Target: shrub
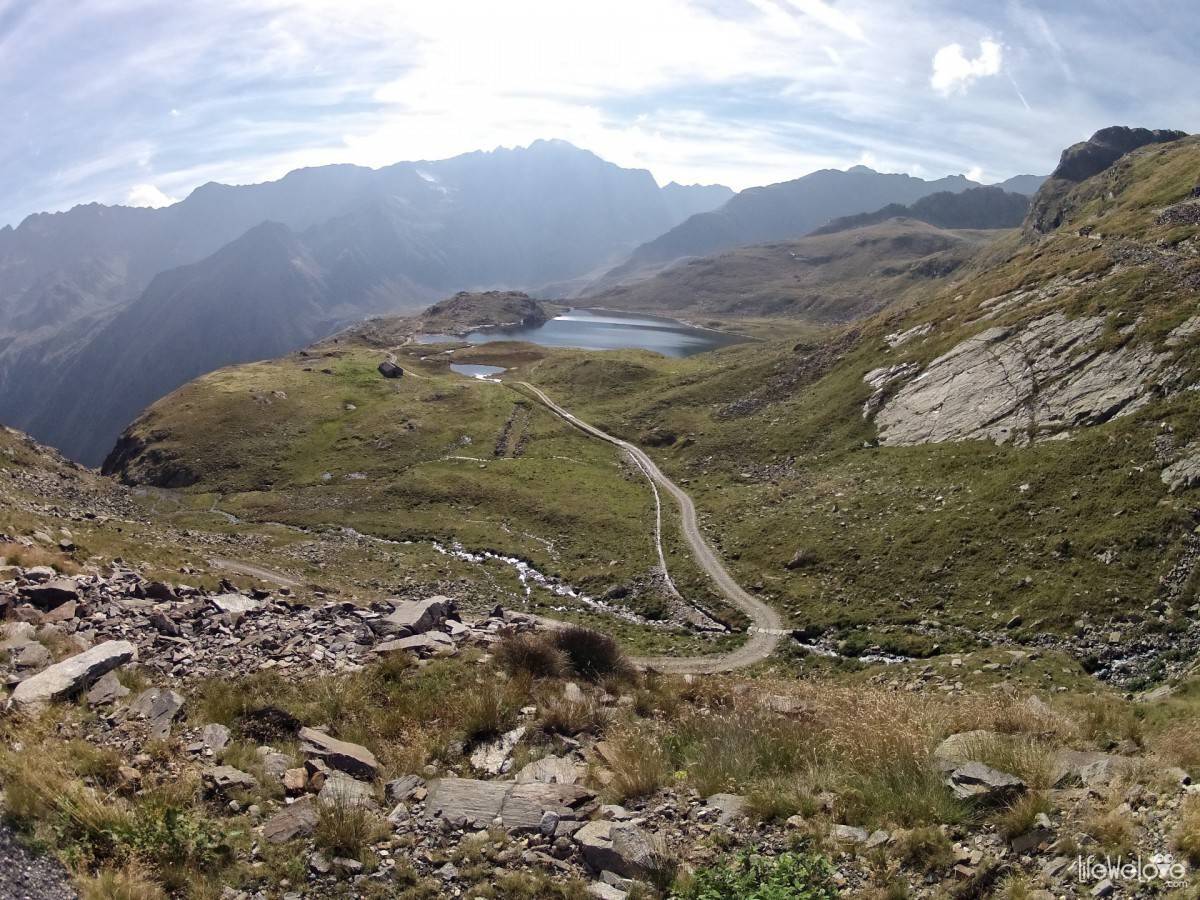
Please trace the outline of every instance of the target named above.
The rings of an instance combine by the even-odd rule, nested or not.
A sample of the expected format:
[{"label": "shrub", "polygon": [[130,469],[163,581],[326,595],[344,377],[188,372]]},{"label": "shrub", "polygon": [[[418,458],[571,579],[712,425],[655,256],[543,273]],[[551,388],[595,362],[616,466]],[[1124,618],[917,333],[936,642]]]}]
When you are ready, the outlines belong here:
[{"label": "shrub", "polygon": [[1200,799],[1193,796],[1188,798],[1182,807],[1179,822],[1173,836],[1173,845],[1179,851],[1194,865],[1200,864]]},{"label": "shrub", "polygon": [[541,728],[547,733],[571,736],[584,732],[596,734],[602,730],[607,720],[607,714],[603,707],[591,696],[586,696],[577,702],[557,693],[539,702]]},{"label": "shrub", "polygon": [[334,856],[358,859],[363,856],[370,844],[380,836],[380,820],[367,805],[354,799],[338,797],[331,801],[319,803],[319,817],[314,833],[314,840],[317,846],[328,851]]},{"label": "shrub", "polygon": [[498,644],[494,653],[496,661],[500,668],[512,675],[524,674],[536,678],[547,678],[560,676],[566,671],[568,663],[566,654],[543,636],[531,634],[518,634],[507,637]]},{"label": "shrub", "polygon": [[897,834],[897,857],[906,865],[924,872],[935,872],[949,868],[954,863],[954,851],[950,840],[942,830],[935,826],[924,826]]},{"label": "shrub", "polygon": [[997,826],[1000,832],[1006,839],[1010,840],[1031,831],[1039,814],[1051,812],[1051,805],[1045,794],[1032,790],[1019,798],[997,816]]},{"label": "shrub", "polygon": [[465,740],[469,743],[478,742],[495,736],[509,729],[514,724],[518,707],[511,698],[508,689],[481,687],[465,694],[460,709],[461,727]]},{"label": "shrub", "polygon": [[607,635],[584,627],[572,626],[556,631],[553,636],[554,645],[565,654],[570,666],[578,676],[591,681],[596,681],[611,676],[623,677],[632,674],[632,667],[615,640]]},{"label": "shrub", "polygon": [[131,863],[121,868],[107,868],[90,877],[85,876],[78,881],[82,900],[165,900],[166,895],[160,886],[151,879],[139,863]]},{"label": "shrub", "polygon": [[832,879],[832,870],[826,858],[804,852],[795,852],[769,857],[753,854],[742,854],[726,865],[702,869],[669,895],[678,900],[833,900],[839,895]]},{"label": "shrub", "polygon": [[607,793],[614,802],[622,802],[627,799],[647,796],[655,792],[665,781],[668,773],[668,758],[656,736],[645,732],[623,729],[610,734],[605,757],[612,771],[612,778],[607,787]]}]

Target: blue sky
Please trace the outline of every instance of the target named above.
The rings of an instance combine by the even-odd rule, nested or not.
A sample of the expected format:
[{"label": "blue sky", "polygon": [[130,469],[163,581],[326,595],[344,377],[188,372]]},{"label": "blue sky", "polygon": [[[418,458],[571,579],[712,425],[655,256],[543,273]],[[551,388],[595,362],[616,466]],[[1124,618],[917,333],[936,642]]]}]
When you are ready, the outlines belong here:
[{"label": "blue sky", "polygon": [[1021,172],[1047,173],[1063,147],[1109,123],[1200,130],[1200,20],[1194,0],[995,0],[991,2],[825,0],[171,0],[0,0],[0,224],[15,224],[29,213],[93,201],[161,206],[209,180],[242,183],[276,178],[295,167],[346,161],[372,166],[561,137],[622,165],[649,168],[660,181],[721,182],[739,188],[797,177],[817,168],[858,164],[930,177],[963,172],[990,182]]}]

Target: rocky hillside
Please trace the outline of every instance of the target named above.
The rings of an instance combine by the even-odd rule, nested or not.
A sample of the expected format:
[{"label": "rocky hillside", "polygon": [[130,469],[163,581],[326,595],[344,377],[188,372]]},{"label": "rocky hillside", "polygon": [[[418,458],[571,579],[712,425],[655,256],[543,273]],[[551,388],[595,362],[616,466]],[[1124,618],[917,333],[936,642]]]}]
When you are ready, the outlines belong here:
[{"label": "rocky hillside", "polygon": [[[1191,866],[1200,859],[1192,690],[1135,703],[1093,684],[1079,668],[1057,654],[1004,648],[895,665],[866,678],[815,668],[798,681],[790,653],[751,678],[678,679],[634,670],[609,637],[582,629],[547,629],[540,620],[496,606],[472,613],[444,595],[335,602],[285,586],[204,588],[175,577],[147,578],[130,562],[95,556],[72,563],[79,549],[60,545],[36,561],[29,557],[57,513],[50,510],[32,534],[8,534],[10,563],[0,568],[4,678],[10,692],[0,732],[4,843],[23,841],[4,857],[11,882],[44,897],[257,897],[446,896],[652,898],[738,900],[766,887],[785,897],[976,895],[995,888],[1004,896],[1105,894],[1105,874],[1078,867],[1077,853],[1158,855],[1173,882],[1195,886]],[[62,464],[22,438],[7,435],[0,475],[23,469],[49,473]]]}]

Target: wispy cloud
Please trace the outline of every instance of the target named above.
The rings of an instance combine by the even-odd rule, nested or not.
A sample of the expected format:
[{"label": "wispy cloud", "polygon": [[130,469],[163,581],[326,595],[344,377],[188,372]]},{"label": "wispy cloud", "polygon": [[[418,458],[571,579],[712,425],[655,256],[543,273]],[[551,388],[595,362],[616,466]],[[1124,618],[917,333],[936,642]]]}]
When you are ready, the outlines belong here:
[{"label": "wispy cloud", "polygon": [[184,196],[205,179],[244,182],[277,177],[297,166],[340,162],[379,165],[560,136],[623,165],[647,167],[662,181],[723,181],[737,188],[794,177],[818,167],[852,165],[867,153],[879,166],[936,176],[977,167],[996,176],[1050,169],[1061,147],[1115,121],[1196,129],[1200,124],[1200,99],[1191,92],[1159,90],[1196,79],[1197,17],[1162,6],[1153,18],[1114,6],[1098,17],[1080,0],[1051,4],[1028,0],[986,5],[960,0],[915,0],[900,18],[885,0],[547,0],[495,3],[478,0],[183,0],[82,0],[31,14],[31,0],[0,1],[0,221],[14,222],[29,212],[87,201],[124,202]]}]

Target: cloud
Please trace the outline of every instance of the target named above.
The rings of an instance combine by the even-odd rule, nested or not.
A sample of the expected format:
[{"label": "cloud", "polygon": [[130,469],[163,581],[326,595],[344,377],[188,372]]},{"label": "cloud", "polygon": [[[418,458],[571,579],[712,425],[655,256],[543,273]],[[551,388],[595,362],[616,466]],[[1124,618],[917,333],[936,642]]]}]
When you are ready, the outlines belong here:
[{"label": "cloud", "polygon": [[[962,0],[912,0],[901,17],[887,0],[527,0],[512,4],[475,0],[229,0],[164,4],[159,0],[104,0],[64,5],[56,16],[4,16],[30,0],[0,0],[0,84],[22,85],[0,97],[0,226],[38,210],[64,209],[82,201],[125,202],[132,185],[150,185],[169,197],[182,197],[206,180],[246,184],[280,177],[292,168],[338,163],[376,166],[561,137],[623,166],[647,167],[659,181],[722,181],[738,188],[794,178],[820,167],[847,167],[870,150],[880,168],[938,176],[979,166],[991,176],[1052,169],[1061,148],[1114,121],[1157,122],[1196,131],[1200,126],[1200,94],[1158,89],[1195,80],[1200,21],[1183,10],[1147,17],[1132,4],[1092,16],[1080,1],[1010,0],[985,5]],[[929,104],[930,87],[949,97],[973,88],[972,103]],[[980,81],[998,74],[1011,84],[983,91]],[[1068,49],[1073,81],[1062,67]]]},{"label": "cloud", "polygon": [[957,92],[963,92],[978,78],[996,75],[1002,70],[1002,49],[1000,44],[988,39],[980,40],[980,54],[974,59],[967,58],[961,45],[956,43],[943,46],[935,53],[932,63],[933,70],[930,82],[934,89],[947,96]]},{"label": "cloud", "polygon": [[152,207],[157,208],[171,205],[179,201],[178,199],[167,195],[153,184],[143,183],[132,186],[125,199],[125,205],[135,207]]}]

